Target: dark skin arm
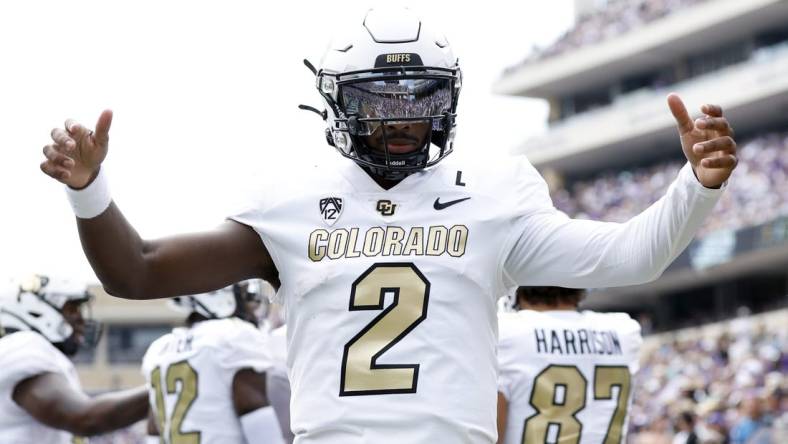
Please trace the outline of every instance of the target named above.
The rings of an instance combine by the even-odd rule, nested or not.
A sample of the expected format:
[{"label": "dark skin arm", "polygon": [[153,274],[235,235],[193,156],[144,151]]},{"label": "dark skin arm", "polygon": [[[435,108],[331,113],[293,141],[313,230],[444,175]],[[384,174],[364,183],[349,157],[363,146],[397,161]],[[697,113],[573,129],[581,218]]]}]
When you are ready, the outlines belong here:
[{"label": "dark skin arm", "polygon": [[507,424],[508,406],[508,402],[502,393],[498,392],[497,399],[497,424],[498,438],[497,443],[500,444],[504,443],[505,437],[505,432]]},{"label": "dark skin arm", "polygon": [[24,380],[17,385],[13,393],[13,399],[19,406],[40,422],[55,429],[65,430],[78,436],[90,436],[105,433],[126,427],[145,418],[148,413],[148,395],[145,387],[110,393],[91,398],[82,392],[74,389],[63,375],[52,373],[43,373]]},{"label": "dark skin arm", "polygon": [[251,369],[242,369],[235,374],[232,387],[233,401],[234,408],[237,416],[240,417],[246,414],[269,405],[266,393],[266,382],[265,373],[258,373]]},{"label": "dark skin arm", "polygon": [[146,429],[147,427],[147,436],[160,436],[160,433],[157,427],[155,418],[152,410],[150,410],[148,415]]},{"label": "dark skin arm", "polygon": [[[76,218],[83,249],[93,269],[109,294],[130,299],[150,299],[208,292],[248,278],[261,278],[278,283],[278,273],[262,241],[252,228],[232,221],[227,221],[215,229],[206,232],[180,235],[154,240],[143,240],[114,203],[101,214],[91,219]],[[51,177],[75,189],[85,188],[94,180],[107,154],[112,111],[104,111],[98,119],[94,132],[71,120],[67,120],[64,128],[52,129],[53,143],[44,147],[45,160],[40,166],[42,171]]]},{"label": "dark skin arm", "polygon": [[228,221],[211,231],[179,235],[151,241],[143,240],[126,220],[114,202],[104,213],[92,219],[77,219],[77,225],[83,249],[97,276],[110,294],[129,299],[155,299],[187,294],[197,294],[217,289],[245,279],[260,278],[278,282],[277,273],[272,261],[260,238],[252,228],[233,221]]}]

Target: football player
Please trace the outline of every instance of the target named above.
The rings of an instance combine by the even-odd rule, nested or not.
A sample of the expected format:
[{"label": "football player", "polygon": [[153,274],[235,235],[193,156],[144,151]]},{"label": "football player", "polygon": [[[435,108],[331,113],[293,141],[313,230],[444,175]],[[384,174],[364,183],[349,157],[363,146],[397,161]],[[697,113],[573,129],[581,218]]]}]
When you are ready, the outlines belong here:
[{"label": "football player", "polygon": [[292,444],[295,438],[292,432],[290,420],[290,409],[291,389],[287,371],[286,325],[283,325],[270,331],[269,338],[269,343],[273,364],[272,368],[266,374],[266,381],[267,393],[272,406],[275,410],[281,431],[284,439],[286,443]]},{"label": "football player", "polygon": [[153,342],[143,358],[142,371],[148,383],[151,411],[156,427],[149,427],[149,432],[156,430],[164,443],[174,444],[188,442],[233,444],[277,443],[283,440],[273,409],[269,405],[266,394],[266,372],[272,366],[266,336],[249,321],[245,306],[249,292],[239,292],[238,288],[249,289],[249,283],[239,285],[213,292],[198,295],[177,297],[172,300],[173,306],[187,314],[185,327],[180,327]]},{"label": "football player", "polygon": [[500,444],[573,443],[596,444],[623,443],[626,435],[627,412],[632,396],[632,382],[638,367],[639,350],[642,343],[640,325],[624,313],[598,313],[591,311],[578,311],[578,305],[583,295],[583,290],[554,287],[519,287],[516,292],[515,313],[499,314],[498,440]]},{"label": "football player", "polygon": [[144,418],[148,414],[147,391],[144,387],[90,397],[83,392],[73,363],[69,359],[80,347],[96,345],[100,330],[95,323],[86,319],[82,314],[89,300],[85,287],[36,275],[27,285],[0,296],[0,443],[61,444],[82,442],[79,437],[101,434],[126,427]]},{"label": "football player", "polygon": [[256,279],[248,280],[233,284],[232,291],[236,301],[239,305],[239,309],[236,310],[236,316],[250,323],[259,328],[265,333],[269,330],[265,317],[268,312],[268,308],[270,304],[269,298],[263,296],[263,281]]},{"label": "football player", "polygon": [[93,131],[72,120],[53,130],[41,170],[66,185],[86,255],[108,292],[129,299],[159,298],[204,292],[257,276],[280,286],[277,297],[287,311],[288,364],[292,392],[291,421],[297,443],[426,442],[495,443],[497,296],[513,285],[559,285],[573,287],[605,287],[636,284],[655,279],[686,246],[717,201],[736,161],[732,130],[718,105],[703,105],[701,118],[693,121],[678,96],[670,95],[667,102],[678,124],[681,144],[689,160],[663,198],[624,224],[569,219],[553,207],[543,180],[524,157],[491,162],[464,163],[448,157],[453,148],[462,75],[448,39],[407,9],[373,9],[340,39],[333,42],[315,72],[317,88],[326,105],[327,139],[343,157],[276,178],[243,210],[212,231],[144,241],[113,202],[102,163],[107,154],[112,111],[102,112]]}]

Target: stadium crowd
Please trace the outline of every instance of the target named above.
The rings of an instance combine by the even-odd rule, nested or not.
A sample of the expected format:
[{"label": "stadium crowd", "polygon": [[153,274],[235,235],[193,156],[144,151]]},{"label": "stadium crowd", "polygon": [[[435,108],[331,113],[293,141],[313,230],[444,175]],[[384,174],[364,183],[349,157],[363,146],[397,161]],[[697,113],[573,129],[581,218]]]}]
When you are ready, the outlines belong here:
[{"label": "stadium crowd", "polygon": [[707,443],[755,444],[784,442],[788,435],[788,355],[788,331],[784,326],[788,311],[782,310],[764,315],[743,317],[723,323],[688,329],[651,337],[644,344],[641,354],[641,368],[635,380],[634,398],[631,409],[629,442],[633,444],[682,443],[688,442]]},{"label": "stadium crowd", "polygon": [[[720,229],[736,229],[766,223],[778,217],[788,215],[788,131],[765,134],[740,144],[738,153],[740,162],[727,189],[698,236]],[[568,188],[557,189],[552,193],[555,206],[572,217],[619,222],[625,221],[637,214],[663,195],[683,163],[678,161],[667,161],[645,168],[605,173],[593,179],[575,183]]]},{"label": "stadium crowd", "polygon": [[600,8],[591,13],[579,17],[574,26],[568,30],[554,42],[545,48],[533,48],[529,56],[517,65],[507,68],[505,72],[510,72],[530,63],[542,60],[559,55],[570,50],[597,43],[622,34],[668,15],[679,10],[708,0],[609,0],[604,8]]}]

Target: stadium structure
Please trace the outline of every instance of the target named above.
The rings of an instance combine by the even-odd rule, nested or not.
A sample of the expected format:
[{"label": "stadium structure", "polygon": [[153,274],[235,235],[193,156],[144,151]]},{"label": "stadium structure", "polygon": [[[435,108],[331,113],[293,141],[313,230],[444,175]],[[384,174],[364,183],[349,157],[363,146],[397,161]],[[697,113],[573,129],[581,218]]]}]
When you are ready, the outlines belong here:
[{"label": "stadium structure", "polygon": [[[725,0],[605,1],[575,0],[577,23],[551,46],[534,52],[518,65],[506,69],[492,89],[499,94],[545,99],[550,106],[547,131],[523,141],[514,151],[526,155],[547,179],[557,206],[572,216],[624,221],[662,195],[683,161],[675,123],[665,103],[667,93],[674,90],[682,97],[691,113],[709,101],[722,105],[735,130],[741,158],[721,205],[700,235],[655,282],[640,286],[593,290],[584,306],[595,309],[624,310],[651,321],[656,329],[663,330],[731,317],[738,311],[758,312],[788,305],[788,183],[784,180],[788,166],[788,1],[775,0]],[[592,200],[592,211],[578,200]],[[661,176],[666,167],[672,175],[666,179]],[[629,188],[618,194],[611,187]]]},{"label": "stadium structure", "polygon": [[104,332],[95,349],[81,350],[74,359],[82,385],[90,394],[133,387],[146,383],[140,368],[143,356],[149,345],[157,338],[171,331],[174,326],[181,325],[186,316],[168,307],[166,300],[133,301],[109,296],[100,285],[93,285],[87,290],[94,296],[92,304],[92,316],[103,324]]},{"label": "stadium structure", "polygon": [[[662,194],[683,161],[674,122],[665,102],[666,93],[676,90],[693,111],[706,100],[721,104],[735,127],[741,161],[712,220],[659,279],[643,286],[592,290],[583,308],[630,312],[649,331],[663,332],[647,338],[629,426],[632,433],[670,432],[670,422],[678,412],[669,408],[686,408],[677,398],[693,396],[695,413],[709,428],[718,427],[724,437],[737,420],[736,411],[746,389],[764,389],[758,393],[766,403],[787,393],[788,380],[772,370],[788,353],[788,228],[788,18],[788,0],[575,0],[577,24],[552,45],[532,53],[522,63],[507,69],[493,87],[498,94],[546,99],[550,110],[546,132],[526,139],[513,152],[526,155],[547,179],[558,207],[572,216],[621,221],[642,210]],[[107,296],[99,285],[94,287],[93,316],[107,325],[97,349],[77,355],[79,376],[87,391],[95,393],[142,384],[139,363],[149,343],[183,321],[182,315],[168,308],[165,301],[129,301]],[[121,442],[110,436],[95,442]]]}]

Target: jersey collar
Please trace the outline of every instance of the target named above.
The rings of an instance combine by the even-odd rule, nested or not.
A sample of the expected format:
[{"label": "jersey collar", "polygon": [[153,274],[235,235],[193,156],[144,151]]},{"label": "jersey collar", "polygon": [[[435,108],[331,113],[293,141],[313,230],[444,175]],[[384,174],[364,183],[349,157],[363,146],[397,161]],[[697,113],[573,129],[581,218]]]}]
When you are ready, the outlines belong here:
[{"label": "jersey collar", "polygon": [[416,172],[406,177],[391,189],[387,190],[378,185],[362,167],[350,160],[342,159],[340,170],[342,174],[356,191],[366,193],[398,193],[411,191],[420,187],[440,166],[436,165],[428,169]]}]

